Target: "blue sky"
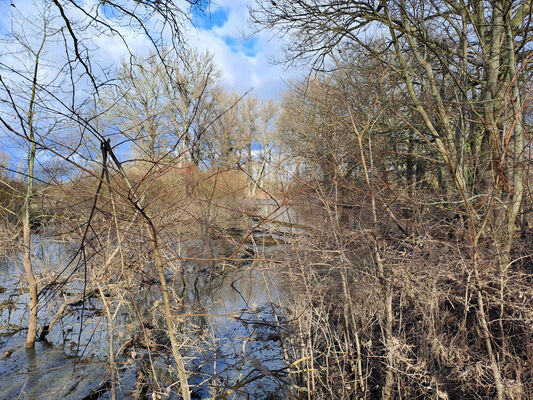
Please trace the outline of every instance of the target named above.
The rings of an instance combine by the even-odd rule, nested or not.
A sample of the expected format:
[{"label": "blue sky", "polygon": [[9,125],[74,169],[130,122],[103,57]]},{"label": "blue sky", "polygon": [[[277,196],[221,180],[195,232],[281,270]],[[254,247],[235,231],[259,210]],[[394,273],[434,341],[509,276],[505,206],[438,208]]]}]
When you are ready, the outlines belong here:
[{"label": "blue sky", "polygon": [[[226,24],[230,24],[229,17],[230,10],[219,7],[214,11],[208,10],[205,12],[197,11],[193,11],[193,24],[197,29],[217,35],[217,32],[223,31]],[[223,34],[219,36],[233,52],[237,54],[242,53],[249,57],[257,57],[260,50],[258,47],[258,39],[254,36],[248,36],[243,30],[241,37],[237,37],[233,34]]]},{"label": "blue sky", "polygon": [[228,14],[223,8],[219,8],[215,11],[212,11],[209,9],[204,12],[194,9],[192,15],[193,13],[193,22],[195,26],[201,29],[207,30],[211,30],[215,27],[222,27],[228,20]]}]

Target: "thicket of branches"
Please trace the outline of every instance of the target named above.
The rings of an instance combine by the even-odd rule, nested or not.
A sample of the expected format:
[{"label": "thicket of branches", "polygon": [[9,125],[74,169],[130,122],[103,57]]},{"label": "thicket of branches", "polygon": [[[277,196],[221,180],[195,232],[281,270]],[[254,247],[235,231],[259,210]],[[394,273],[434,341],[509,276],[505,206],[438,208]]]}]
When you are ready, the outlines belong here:
[{"label": "thicket of branches", "polygon": [[264,1],[252,11],[252,19],[263,28],[292,33],[286,62],[312,61],[316,72],[306,83],[296,85],[284,99],[279,123],[292,154],[302,154],[300,148],[306,148],[301,165],[302,193],[312,193],[323,210],[324,223],[317,223],[308,240],[298,240],[294,250],[300,263],[287,265],[294,278],[294,300],[304,317],[298,320],[299,333],[295,359],[304,358],[299,384],[307,387],[309,398],[531,398],[531,383],[531,272],[530,217],[531,114],[531,2],[501,1],[434,2],[386,1],[364,2]]}]

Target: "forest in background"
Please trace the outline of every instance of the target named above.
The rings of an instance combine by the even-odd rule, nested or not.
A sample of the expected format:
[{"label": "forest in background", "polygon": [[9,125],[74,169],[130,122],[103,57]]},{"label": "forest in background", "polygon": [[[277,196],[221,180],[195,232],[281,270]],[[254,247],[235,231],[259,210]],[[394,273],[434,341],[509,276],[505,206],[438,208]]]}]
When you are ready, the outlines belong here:
[{"label": "forest in background", "polygon": [[[289,83],[280,100],[262,100],[249,93],[234,93],[220,85],[220,72],[210,53],[202,53],[183,41],[182,28],[191,7],[205,9],[207,2],[104,1],[91,8],[75,0],[55,0],[43,2],[39,20],[15,19],[0,56],[1,126],[3,139],[18,144],[26,164],[15,168],[4,153],[0,183],[1,256],[20,264],[20,291],[26,296],[25,326],[0,325],[0,339],[23,331],[27,349],[46,339],[72,309],[81,317],[74,329],[82,331],[87,299],[98,298],[108,347],[103,361],[109,376],[91,395],[120,399],[119,381],[132,358],[136,369],[132,398],[399,399],[533,399],[533,265],[531,168],[533,111],[532,104],[532,0],[410,1],[372,1],[258,0],[250,8],[251,26],[280,37],[291,35],[282,62],[307,68],[307,78]],[[206,350],[219,351],[211,325],[218,324],[201,299],[191,303],[179,288],[193,274],[222,274],[230,267],[267,270],[280,297],[248,308],[271,317],[270,321],[255,319],[242,341],[243,373],[230,380],[198,366]],[[120,34],[120,25],[147,34],[154,48],[147,56],[132,53],[121,65],[108,70],[91,58],[91,37]],[[38,242],[52,239],[69,244],[73,256],[64,268],[34,268]],[[245,351],[249,341],[275,342],[283,365],[275,367]],[[145,305],[137,297],[148,284],[158,292]],[[112,23],[97,12],[103,3],[117,14]],[[117,316],[127,313],[129,334],[119,332]],[[260,340],[254,336],[262,323],[270,329]],[[2,319],[13,303],[0,303]],[[64,53],[48,55],[47,50],[59,46]],[[76,354],[87,357],[78,339]],[[157,35],[171,31],[171,42]],[[253,386],[267,378],[271,386]],[[243,322],[243,314],[226,316]],[[46,307],[54,298],[60,307]]]}]

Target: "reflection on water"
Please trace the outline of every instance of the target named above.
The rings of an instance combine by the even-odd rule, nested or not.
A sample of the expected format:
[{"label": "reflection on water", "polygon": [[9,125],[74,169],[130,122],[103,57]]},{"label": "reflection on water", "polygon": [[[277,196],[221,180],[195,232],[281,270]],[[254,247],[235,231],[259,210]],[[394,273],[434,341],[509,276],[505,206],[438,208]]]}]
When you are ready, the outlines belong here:
[{"label": "reflection on water", "polygon": [[208,284],[204,287],[208,290],[203,294],[201,289],[195,301],[209,313],[209,325],[213,331],[214,349],[204,354],[202,372],[206,377],[215,375],[223,382],[230,382],[234,384],[247,380],[255,383],[243,388],[243,392],[255,398],[262,398],[261,394],[280,392],[279,382],[273,375],[274,371],[282,370],[285,365],[279,340],[279,332],[274,322],[275,303],[279,300],[275,285],[270,276],[270,271],[251,265],[223,275],[217,285]]},{"label": "reflection on water", "polygon": [[[174,311],[179,322],[178,338],[183,345],[181,351],[186,358],[193,394],[197,398],[205,398],[232,392],[227,398],[264,398],[270,393],[283,398],[283,387],[279,378],[284,375],[285,364],[280,343],[281,327],[276,325],[274,313],[278,313],[279,297],[275,277],[268,263],[250,259],[247,263],[186,262],[181,265],[168,264],[166,274],[169,280],[170,291],[178,301]],[[51,330],[45,341],[38,342],[35,349],[27,351],[24,347],[27,315],[26,294],[19,283],[21,275],[19,258],[15,258],[0,265],[0,398],[34,398],[45,399],[68,398],[108,398],[109,374],[106,366],[109,336],[102,300],[95,294],[84,301],[83,324],[80,321],[82,302],[70,304],[65,315]],[[116,315],[114,335],[116,339],[115,349],[119,349],[118,368],[119,398],[131,398],[141,375],[162,385],[173,364],[169,354],[161,310],[160,291],[155,281],[141,282],[130,288],[131,298],[126,295],[122,297],[124,304]],[[68,263],[72,248],[64,244],[36,238],[39,243],[35,247],[36,272],[39,277],[48,280]],[[65,287],[45,303],[40,303],[39,326],[48,323],[66,299],[76,296],[82,291],[83,283],[79,281]],[[178,244],[183,253],[200,246],[206,247],[206,241],[192,242]],[[215,242],[207,243],[209,255],[219,254]],[[107,293],[108,301],[112,302],[116,293]],[[171,390],[167,398],[177,398]],[[153,378],[152,370],[161,375]],[[84,357],[75,359],[76,354]],[[145,336],[148,332],[151,342]]]}]

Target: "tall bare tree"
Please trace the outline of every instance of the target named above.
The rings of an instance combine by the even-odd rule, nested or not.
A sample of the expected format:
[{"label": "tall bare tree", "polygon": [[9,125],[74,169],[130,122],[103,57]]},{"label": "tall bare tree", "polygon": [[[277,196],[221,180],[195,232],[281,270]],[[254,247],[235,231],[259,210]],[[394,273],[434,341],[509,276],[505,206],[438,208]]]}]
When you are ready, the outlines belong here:
[{"label": "tall bare tree", "polygon": [[[20,16],[13,22],[10,42],[0,61],[0,69],[7,77],[0,77],[4,98],[2,106],[8,106],[12,110],[5,112],[15,120],[24,138],[25,168],[23,174],[25,185],[22,208],[16,212],[20,213],[23,234],[22,243],[22,260],[29,291],[29,317],[26,342],[26,348],[34,348],[37,330],[38,293],[37,282],[32,265],[32,209],[35,192],[34,186],[35,181],[38,146],[49,134],[57,123],[47,110],[50,99],[41,89],[43,85],[47,85],[48,90],[54,90],[62,76],[60,69],[46,61],[46,53],[52,43],[56,43],[59,32],[56,21],[47,9],[40,9],[37,21],[31,21]],[[47,69],[56,73],[54,78],[46,77]],[[11,141],[20,142],[20,138],[10,137]],[[18,61],[19,65],[9,62],[10,58]]]},{"label": "tall bare tree", "polygon": [[[103,118],[110,120],[111,127],[119,127],[121,134],[126,136],[131,142],[133,152],[139,159],[156,161],[170,153],[178,155],[181,161],[199,163],[199,141],[203,130],[214,116],[214,87],[219,77],[219,73],[213,63],[212,58],[208,53],[201,54],[196,50],[188,50],[179,58],[166,49],[164,64],[155,53],[143,59],[136,57],[133,64],[124,62],[117,78],[117,84],[106,89]],[[166,74],[172,74],[170,79]]]}]

